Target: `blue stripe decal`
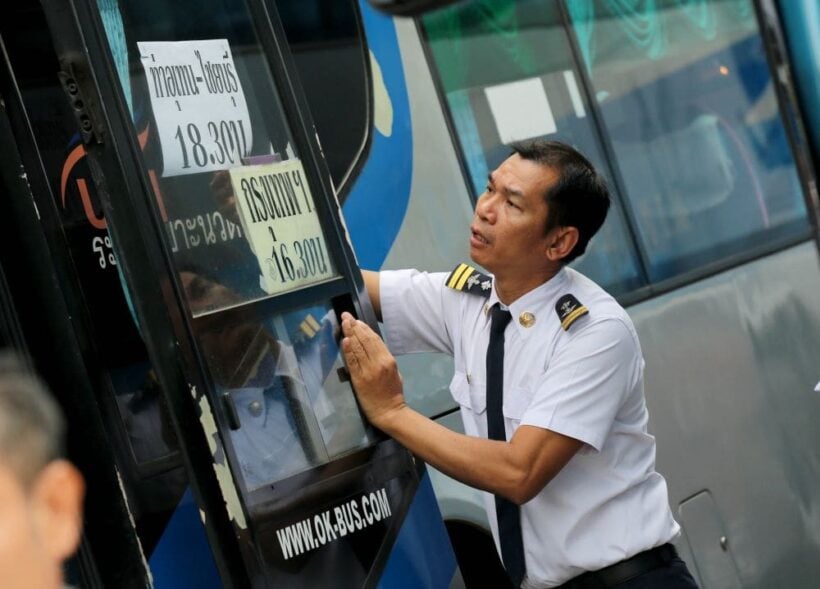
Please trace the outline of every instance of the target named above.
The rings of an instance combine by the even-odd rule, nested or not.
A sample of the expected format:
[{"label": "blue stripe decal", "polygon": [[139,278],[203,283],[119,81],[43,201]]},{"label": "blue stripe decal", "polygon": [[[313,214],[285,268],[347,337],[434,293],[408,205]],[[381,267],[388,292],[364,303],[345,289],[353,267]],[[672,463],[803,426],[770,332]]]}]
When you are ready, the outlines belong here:
[{"label": "blue stripe decal", "polygon": [[456,561],[434,494],[430,479],[425,471],[378,585],[378,589],[439,589],[449,587],[456,569]]},{"label": "blue stripe decal", "polygon": [[214,560],[207,539],[204,526],[199,515],[190,487],[182,498],[149,560],[149,565],[153,579],[155,589],[218,589],[222,587]]},{"label": "blue stripe decal", "polygon": [[387,256],[402,224],[409,203],[412,172],[412,129],[407,92],[395,27],[392,19],[377,12],[371,8],[366,0],[359,1],[369,47],[380,67],[392,108],[392,129],[388,137],[374,127],[369,156],[343,206],[343,213],[360,266],[366,269],[378,270]]}]

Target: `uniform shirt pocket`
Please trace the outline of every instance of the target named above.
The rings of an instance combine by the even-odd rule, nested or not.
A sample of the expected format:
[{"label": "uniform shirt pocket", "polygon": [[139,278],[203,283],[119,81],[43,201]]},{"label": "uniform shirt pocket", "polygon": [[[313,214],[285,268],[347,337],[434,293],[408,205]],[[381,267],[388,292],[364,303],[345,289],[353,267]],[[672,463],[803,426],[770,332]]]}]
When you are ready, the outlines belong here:
[{"label": "uniform shirt pocket", "polygon": [[486,410],[486,387],[485,383],[469,382],[465,373],[456,372],[451,380],[450,387],[451,392],[456,402],[463,407],[478,415],[483,414]]},{"label": "uniform shirt pocket", "polygon": [[509,392],[505,391],[503,405],[503,411],[505,418],[513,421],[517,425],[521,420],[526,411],[530,406],[534,393],[533,387],[511,387]]}]

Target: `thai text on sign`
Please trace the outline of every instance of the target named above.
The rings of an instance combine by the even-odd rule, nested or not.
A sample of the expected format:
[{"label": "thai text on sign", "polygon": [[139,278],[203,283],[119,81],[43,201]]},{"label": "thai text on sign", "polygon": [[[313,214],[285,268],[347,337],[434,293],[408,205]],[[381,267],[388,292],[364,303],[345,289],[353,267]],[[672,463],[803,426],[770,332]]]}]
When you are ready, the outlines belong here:
[{"label": "thai text on sign", "polygon": [[230,169],[230,174],[235,197],[247,237],[259,263],[261,275],[260,284],[267,293],[273,294],[323,281],[336,275],[301,162],[294,159],[282,162]]},{"label": "thai text on sign", "polygon": [[167,177],[232,168],[241,165],[241,158],[249,153],[253,142],[249,113],[245,97],[227,39],[168,42],[137,42],[141,62],[145,70],[148,90],[160,140],[163,159],[163,176]]}]

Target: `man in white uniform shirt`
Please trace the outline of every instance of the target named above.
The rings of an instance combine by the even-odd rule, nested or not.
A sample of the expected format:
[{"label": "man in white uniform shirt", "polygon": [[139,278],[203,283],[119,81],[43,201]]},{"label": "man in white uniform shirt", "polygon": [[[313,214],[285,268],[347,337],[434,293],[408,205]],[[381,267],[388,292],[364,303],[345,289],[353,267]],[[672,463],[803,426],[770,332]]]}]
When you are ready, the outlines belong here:
[{"label": "man in white uniform shirt", "polygon": [[514,147],[514,153],[489,175],[487,187],[477,203],[469,240],[472,260],[493,274],[487,277],[464,263],[451,273],[427,274],[413,270],[365,274],[365,283],[377,314],[384,322],[387,343],[395,354],[431,351],[445,352],[454,356],[455,372],[450,388],[461,409],[466,435],[451,432],[406,406],[396,363],[379,338],[362,322],[344,315],[344,351],[360,403],[370,421],[427,462],[456,479],[485,491],[486,507],[495,542],[514,587],[690,589],[697,586],[670,543],[680,532],[670,510],[665,479],[655,471],[655,441],[647,432],[648,417],[643,390],[643,360],[636,332],[625,310],[599,286],[565,265],[585,251],[588,241],[602,225],[609,207],[609,194],[601,177],[582,155],[563,143],[539,141]]}]

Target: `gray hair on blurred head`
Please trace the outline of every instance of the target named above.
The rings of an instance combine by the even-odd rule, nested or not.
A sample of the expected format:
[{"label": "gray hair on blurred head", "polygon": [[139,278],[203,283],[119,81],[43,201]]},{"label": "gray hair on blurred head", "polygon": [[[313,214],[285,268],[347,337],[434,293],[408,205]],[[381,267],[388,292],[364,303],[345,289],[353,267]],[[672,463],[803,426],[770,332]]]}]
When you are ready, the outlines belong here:
[{"label": "gray hair on blurred head", "polygon": [[11,468],[20,479],[24,486],[30,485],[45,466],[61,456],[65,429],[65,423],[60,409],[43,382],[27,368],[17,356],[9,352],[0,352],[0,465]]}]

